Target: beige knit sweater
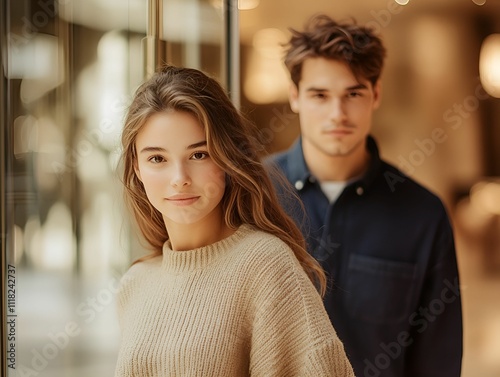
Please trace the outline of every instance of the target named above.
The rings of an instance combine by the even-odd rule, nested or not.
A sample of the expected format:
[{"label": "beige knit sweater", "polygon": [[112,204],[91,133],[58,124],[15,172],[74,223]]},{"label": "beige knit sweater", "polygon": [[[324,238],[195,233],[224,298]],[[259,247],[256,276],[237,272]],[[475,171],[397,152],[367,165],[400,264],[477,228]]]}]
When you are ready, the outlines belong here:
[{"label": "beige knit sweater", "polygon": [[118,313],[122,334],[122,339],[115,376],[161,377],[165,376],[234,377],[252,376],[273,377],[309,376],[313,377],[354,376],[353,372],[342,345],[331,324],[318,294],[289,247],[276,237],[243,225],[231,236],[212,245],[188,251],[172,251],[168,242],[164,244],[163,255],[134,265],[123,277],[118,298]]}]

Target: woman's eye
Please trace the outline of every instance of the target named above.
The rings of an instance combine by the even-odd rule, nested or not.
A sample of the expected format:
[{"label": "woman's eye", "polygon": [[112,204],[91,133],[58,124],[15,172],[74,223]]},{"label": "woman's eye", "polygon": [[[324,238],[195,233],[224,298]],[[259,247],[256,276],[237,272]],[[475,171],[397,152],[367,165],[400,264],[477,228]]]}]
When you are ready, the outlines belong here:
[{"label": "woman's eye", "polygon": [[197,160],[201,160],[206,158],[207,156],[208,158],[208,153],[204,152],[196,152],[192,154],[192,159]]},{"label": "woman's eye", "polygon": [[151,156],[148,160],[151,162],[156,164],[165,161],[163,157],[159,155],[154,155],[156,156]]}]

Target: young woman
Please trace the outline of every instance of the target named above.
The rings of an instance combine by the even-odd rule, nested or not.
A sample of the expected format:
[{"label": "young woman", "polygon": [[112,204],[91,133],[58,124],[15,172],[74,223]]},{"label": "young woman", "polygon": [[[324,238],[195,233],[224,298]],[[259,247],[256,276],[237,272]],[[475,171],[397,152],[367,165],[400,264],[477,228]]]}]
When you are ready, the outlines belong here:
[{"label": "young woman", "polygon": [[122,137],[125,195],[144,238],[151,246],[154,253],[137,261],[123,277],[118,299],[119,318],[122,331],[122,340],[115,376],[198,376],[202,377],[281,376],[353,376],[351,365],[325,311],[315,285],[324,293],[326,278],[320,267],[306,251],[300,231],[281,209],[271,183],[255,151],[247,123],[234,107],[217,81],[196,70],[166,66],[138,89],[128,112]]}]

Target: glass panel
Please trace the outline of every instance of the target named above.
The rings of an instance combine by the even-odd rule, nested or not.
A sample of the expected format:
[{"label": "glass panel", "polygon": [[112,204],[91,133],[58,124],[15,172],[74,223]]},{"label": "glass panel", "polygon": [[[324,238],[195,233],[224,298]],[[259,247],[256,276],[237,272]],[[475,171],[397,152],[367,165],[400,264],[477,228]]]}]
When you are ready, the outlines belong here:
[{"label": "glass panel", "polygon": [[167,61],[172,64],[201,69],[219,78],[223,78],[221,59],[221,48],[223,44],[223,24],[222,1],[213,2],[198,0],[188,0],[178,1],[167,0],[164,4],[163,34],[168,43]]},{"label": "glass panel", "polygon": [[[2,233],[2,251],[6,252],[4,274],[9,278],[11,293],[4,302],[7,318],[7,375],[66,376],[113,376],[119,339],[114,300],[120,277],[134,258],[144,253],[123,206],[118,164],[120,135],[125,110],[135,89],[144,78],[145,68],[143,56],[145,52],[149,2],[145,0],[11,0],[2,3],[2,79],[1,83],[2,119]],[[178,1],[164,0],[161,18],[163,22],[162,35],[166,43],[163,60],[175,64],[200,68],[225,81],[224,13],[221,1]]]}]

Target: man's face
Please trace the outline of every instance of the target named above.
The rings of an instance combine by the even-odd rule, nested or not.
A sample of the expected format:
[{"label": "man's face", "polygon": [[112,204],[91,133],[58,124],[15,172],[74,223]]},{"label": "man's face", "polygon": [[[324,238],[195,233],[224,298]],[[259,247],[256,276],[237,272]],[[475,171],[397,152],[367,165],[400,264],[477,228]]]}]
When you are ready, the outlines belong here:
[{"label": "man's face", "polygon": [[321,154],[332,157],[354,155],[361,147],[364,151],[366,137],[370,132],[373,112],[380,104],[380,82],[373,86],[370,81],[361,78],[357,79],[346,64],[336,60],[321,58],[310,58],[303,63],[301,79],[297,88],[294,84],[290,89],[290,104],[293,111],[299,114],[301,134],[304,150],[308,149],[316,155]]}]

